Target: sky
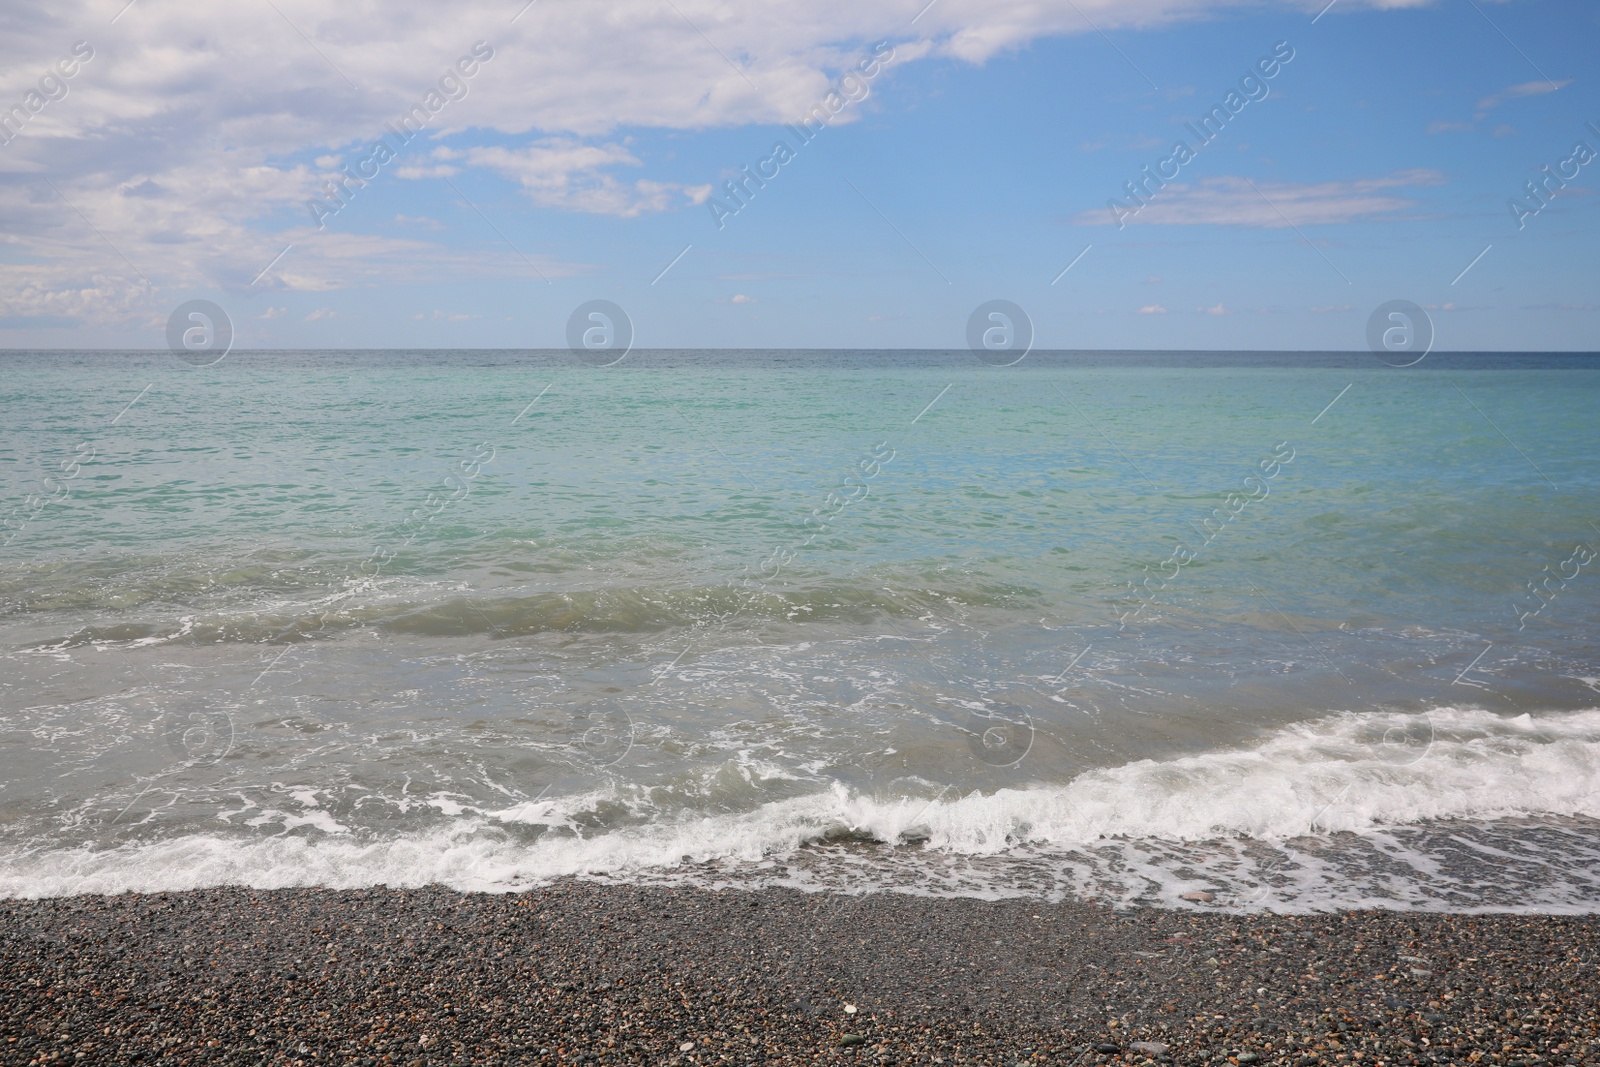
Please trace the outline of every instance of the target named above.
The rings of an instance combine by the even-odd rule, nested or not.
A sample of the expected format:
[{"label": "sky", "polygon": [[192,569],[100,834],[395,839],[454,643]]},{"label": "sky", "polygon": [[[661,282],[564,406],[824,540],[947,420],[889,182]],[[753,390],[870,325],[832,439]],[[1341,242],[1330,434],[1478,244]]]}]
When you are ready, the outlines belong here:
[{"label": "sky", "polygon": [[0,9],[0,348],[162,348],[174,309],[194,299],[218,304],[243,348],[562,348],[579,306],[606,299],[624,310],[639,348],[963,348],[975,308],[1002,299],[1024,310],[1039,349],[1363,350],[1374,309],[1398,299],[1426,308],[1438,350],[1600,350],[1596,181],[1600,173],[1600,7],[1585,0],[967,0],[779,3],[762,0],[465,0],[447,5],[397,2],[69,0]]}]

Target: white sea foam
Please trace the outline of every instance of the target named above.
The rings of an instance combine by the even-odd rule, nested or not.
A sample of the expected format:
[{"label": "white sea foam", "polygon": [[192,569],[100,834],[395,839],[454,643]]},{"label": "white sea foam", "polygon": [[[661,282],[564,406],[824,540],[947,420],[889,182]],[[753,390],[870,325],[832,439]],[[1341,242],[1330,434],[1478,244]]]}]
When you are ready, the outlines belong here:
[{"label": "white sea foam", "polygon": [[[841,883],[821,866],[796,860],[805,844],[840,830],[891,844],[921,839],[927,846],[852,853],[859,883],[942,892],[1054,895],[1068,893],[1176,904],[1182,891],[1208,887],[1227,905],[1284,907],[1383,906],[1600,911],[1600,771],[1600,710],[1508,718],[1477,709],[1445,707],[1423,714],[1352,713],[1282,728],[1249,747],[1091,771],[1062,786],[1010,789],[956,796],[932,783],[902,796],[857,794],[839,785],[732,814],[668,816],[599,833],[579,817],[618,797],[605,793],[543,798],[495,811],[462,808],[445,827],[380,839],[320,832],[254,837],[215,833],[99,850],[34,849],[0,859],[0,896],[31,896],[185,889],[225,884],[259,887],[442,884],[462,889],[507,890],[569,876],[630,880],[707,879],[708,861],[729,878],[742,868],[757,881],[819,887]],[[874,864],[894,877],[871,875]]]}]

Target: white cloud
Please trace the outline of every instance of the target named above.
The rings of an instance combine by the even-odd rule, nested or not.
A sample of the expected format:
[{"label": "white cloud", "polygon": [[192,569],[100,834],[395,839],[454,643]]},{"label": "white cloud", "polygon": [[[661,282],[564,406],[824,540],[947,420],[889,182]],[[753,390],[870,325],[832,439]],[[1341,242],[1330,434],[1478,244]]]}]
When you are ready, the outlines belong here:
[{"label": "white cloud", "polygon": [[[1129,224],[1180,225],[1220,225],[1273,228],[1354,222],[1392,215],[1415,208],[1415,201],[1389,190],[1445,184],[1443,175],[1434,170],[1408,170],[1378,178],[1310,183],[1253,183],[1247,178],[1234,176],[1205,179],[1194,185],[1172,183],[1157,192],[1148,204],[1127,220]],[[1082,212],[1076,219],[1079,224],[1104,225],[1115,221],[1107,209]]]},{"label": "white cloud", "polygon": [[265,320],[271,320],[279,318],[288,313],[289,309],[286,307],[270,307],[257,318]]},{"label": "white cloud", "polygon": [[1541,80],[1523,83],[1508,87],[1479,101],[1477,107],[1480,119],[1484,113],[1497,107],[1508,101],[1552,93],[1573,83],[1573,79],[1566,79],[1559,82]]},{"label": "white cloud", "polygon": [[1162,315],[1166,313],[1166,309],[1159,305],[1154,304],[1144,306],[1138,309],[1137,313],[1141,315]]},{"label": "white cloud", "polygon": [[[321,147],[319,166],[372,137],[431,91],[450,66],[482,40],[493,53],[465,82],[465,94],[442,108],[429,126],[428,137],[476,128],[514,135],[601,137],[622,126],[694,129],[791,120],[824,96],[838,73],[861,58],[875,40],[892,41],[897,65],[937,55],[979,62],[1044,36],[1092,33],[1086,16],[1102,29],[1141,29],[1203,17],[1217,10],[1261,7],[1252,0],[1037,0],[941,0],[912,22],[926,0],[821,0],[807,5],[761,0],[731,6],[719,0],[613,0],[607,3],[536,3],[511,24],[518,5],[500,0],[466,0],[446,6],[363,0],[332,6],[310,0],[278,0],[272,5],[135,5],[111,27],[103,9],[121,0],[63,0],[24,19],[10,18],[0,52],[3,69],[41,69],[89,26],[97,26],[96,55],[74,79],[71,94],[37,121],[54,118],[64,133],[123,137],[160,129],[169,136],[150,140],[145,155],[171,155],[212,140],[282,153]],[[1281,9],[1308,11],[1316,0],[1274,0]],[[1367,7],[1412,6],[1403,0],[1368,0]]]},{"label": "white cloud", "polygon": [[134,316],[147,302],[153,290],[147,285],[134,282],[115,272],[95,272],[85,281],[82,276],[61,267],[26,264],[8,265],[0,269],[0,275],[8,282],[0,291],[0,317],[82,320],[93,320],[108,316],[124,319]]},{"label": "white cloud", "polygon": [[[1572,84],[1575,79],[1566,79],[1559,82],[1543,80],[1527,82],[1507,87],[1480,100],[1471,122],[1438,120],[1427,126],[1427,133],[1474,131],[1480,122],[1485,119],[1490,111],[1510,101],[1553,93]],[[1499,137],[1508,136],[1516,131],[1509,124],[1498,124],[1493,131],[1493,136]]]},{"label": "white cloud", "polygon": [[[511,23],[519,2],[464,0],[448,5],[369,0],[330,5],[309,0],[277,0],[272,4],[134,4],[111,23],[123,0],[62,0],[1,19],[0,70],[41,71],[86,36],[95,54],[71,80],[69,94],[40,113],[0,154],[0,231],[12,238],[13,253],[0,268],[0,316],[49,316],[161,325],[175,293],[215,288],[240,292],[321,291],[383,281],[400,283],[439,273],[532,274],[509,250],[469,254],[426,241],[314,229],[306,206],[336,167],[355,164],[390,123],[438,90],[447,70],[481,41],[494,50],[382,179],[448,177],[473,167],[510,178],[540,207],[628,218],[703,203],[709,187],[657,181],[613,132],[624,127],[691,130],[789,121],[812,105],[879,39],[893,42],[894,60],[871,87],[877,94],[897,67],[939,56],[977,63],[1047,36],[1142,28],[1262,6],[1253,0],[941,0],[912,24],[926,0],[818,0],[814,3],[628,0],[534,4]],[[469,137],[494,144],[440,159],[425,150]],[[529,257],[548,278],[583,270],[529,251]],[[1278,8],[1305,13],[1314,0],[1266,0]],[[1411,0],[1364,0],[1368,7],[1410,6]],[[39,179],[53,174],[70,206]]]},{"label": "white cloud", "polygon": [[460,168],[446,164],[422,165],[401,165],[395,168],[395,174],[402,179],[415,180],[452,177],[460,172]]},{"label": "white cloud", "polygon": [[331,309],[321,308],[311,311],[303,321],[310,322],[333,318],[337,317],[337,312]]},{"label": "white cloud", "polygon": [[[691,186],[638,179],[629,185],[607,172],[609,167],[642,166],[642,162],[620,143],[589,145],[572,138],[549,138],[517,150],[498,147],[467,149],[461,156],[473,165],[494,171],[519,183],[536,205],[631,218],[647,212],[659,212],[675,206],[698,205],[710,195],[711,185]],[[438,149],[434,155],[456,156],[449,149]]]}]

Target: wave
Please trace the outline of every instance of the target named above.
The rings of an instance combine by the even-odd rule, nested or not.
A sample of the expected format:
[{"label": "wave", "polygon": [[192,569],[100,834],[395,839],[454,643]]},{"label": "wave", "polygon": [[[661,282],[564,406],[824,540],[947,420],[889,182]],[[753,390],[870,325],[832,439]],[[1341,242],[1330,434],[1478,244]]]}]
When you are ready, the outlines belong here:
[{"label": "wave", "polygon": [[[1250,746],[1090,771],[1062,786],[1004,789],[955,797],[925,781],[894,795],[862,793],[839,784],[732,814],[685,811],[602,833],[587,814],[621,801],[616,790],[526,801],[498,810],[455,806],[443,826],[386,837],[342,828],[261,838],[208,833],[101,849],[35,848],[0,859],[0,895],[23,897],[191,889],[232,883],[261,888],[443,885],[465,890],[507,891],[573,876],[633,880],[707,879],[708,864],[723,877],[816,888],[907,887],[982,895],[1069,893],[1176,905],[1184,892],[1226,881],[1244,905],[1288,907],[1452,905],[1600,911],[1600,710],[1506,717],[1475,708],[1443,707],[1415,714],[1348,713],[1280,728]],[[854,878],[839,878],[844,861],[805,862],[830,842],[856,842]],[[1448,874],[1463,849],[1493,865],[1493,876]]]},{"label": "wave", "polygon": [[[378,583],[361,583],[309,603],[196,613],[156,620],[100,620],[76,625],[72,631],[34,638],[23,647],[35,650],[52,650],[104,642],[149,644],[288,643],[332,637],[365,628],[398,635],[446,638],[475,636],[514,637],[553,632],[648,634],[692,626],[790,621],[860,625],[882,617],[920,618],[936,607],[942,612],[1012,605],[1038,594],[1018,587],[920,583],[917,588],[899,592],[859,582],[822,581],[767,591],[728,583],[678,587],[651,585],[540,592],[522,595],[465,594],[460,583],[435,583],[429,588],[391,586],[390,599],[374,602],[386,589]],[[113,593],[98,602],[71,605],[79,619],[92,612],[110,613],[121,607]]]}]

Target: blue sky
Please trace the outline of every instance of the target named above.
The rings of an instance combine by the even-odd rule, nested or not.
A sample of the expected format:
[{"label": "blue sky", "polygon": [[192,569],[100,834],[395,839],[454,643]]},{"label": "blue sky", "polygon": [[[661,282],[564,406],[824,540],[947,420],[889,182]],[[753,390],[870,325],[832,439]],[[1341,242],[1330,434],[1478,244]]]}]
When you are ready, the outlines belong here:
[{"label": "blue sky", "polygon": [[[1370,311],[1395,298],[1430,309],[1440,350],[1600,350],[1600,297],[1595,293],[1597,161],[1576,162],[1579,141],[1600,153],[1600,97],[1593,89],[1600,10],[1577,0],[1440,0],[1434,3],[1236,4],[1167,0],[995,4],[820,4],[799,15],[779,6],[650,2],[576,5],[576,0],[468,4],[442,15],[416,5],[356,5],[335,15],[307,2],[240,13],[122,0],[5,17],[0,103],[16,105],[82,40],[94,53],[0,148],[1,246],[0,347],[160,347],[171,308],[197,297],[223,306],[243,347],[562,347],[571,310],[598,297],[627,309],[640,347],[962,347],[969,312],[996,297],[1025,308],[1041,348],[1361,349]],[[371,155],[369,144],[481,40],[493,51],[449,102],[318,230],[309,203],[332,174]],[[1148,166],[1154,168],[1273,50],[1294,57],[1251,86],[1252,99],[1119,229],[1106,205]],[[857,100],[805,145],[786,128],[882,42],[894,49]],[[721,183],[769,156],[781,137],[795,154],[719,228],[711,204],[733,207]],[[1541,207],[1523,191],[1544,166],[1575,175]]]}]

